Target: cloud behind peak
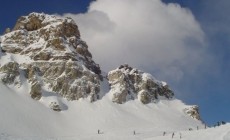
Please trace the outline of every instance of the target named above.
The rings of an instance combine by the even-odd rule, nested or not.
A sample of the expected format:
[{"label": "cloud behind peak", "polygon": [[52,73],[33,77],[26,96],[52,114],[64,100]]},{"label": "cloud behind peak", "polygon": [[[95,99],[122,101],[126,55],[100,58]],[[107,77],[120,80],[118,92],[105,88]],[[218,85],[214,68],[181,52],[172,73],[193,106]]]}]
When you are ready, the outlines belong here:
[{"label": "cloud behind peak", "polygon": [[87,13],[81,14],[66,14],[63,16],[71,16],[78,24],[83,38],[90,47],[90,49],[96,62],[100,64],[104,70],[108,71],[117,67],[121,64],[127,63],[133,66],[144,70],[153,73],[162,79],[176,81],[181,80],[185,74],[192,74],[201,65],[206,61],[205,35],[200,26],[189,9],[183,8],[177,4],[166,4],[159,0],[116,0],[116,2],[109,0],[98,0],[91,3]]}]

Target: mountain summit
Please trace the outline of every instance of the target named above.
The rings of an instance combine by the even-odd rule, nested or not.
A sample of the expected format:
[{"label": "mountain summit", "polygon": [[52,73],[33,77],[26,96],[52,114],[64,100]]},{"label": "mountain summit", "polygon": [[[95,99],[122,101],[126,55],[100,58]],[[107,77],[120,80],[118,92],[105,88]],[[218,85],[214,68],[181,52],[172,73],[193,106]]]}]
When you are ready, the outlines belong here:
[{"label": "mountain summit", "polygon": [[[81,98],[89,98],[91,102],[95,101],[102,97],[99,95],[100,89],[100,82],[103,81],[99,65],[94,62],[91,54],[88,50],[87,44],[80,37],[80,33],[76,24],[71,18],[62,18],[41,13],[32,13],[27,16],[23,16],[18,19],[16,24],[12,31],[8,29],[5,34],[6,35],[1,36],[1,55],[2,59],[0,71],[2,72],[1,79],[4,84],[12,84],[18,87],[26,84],[30,85],[28,90],[33,99],[40,100],[44,96],[48,96],[47,93],[52,94],[57,94],[69,100],[77,100]],[[173,93],[165,82],[161,82],[153,79],[151,75],[132,68],[127,65],[122,65],[117,69],[110,72],[107,76],[111,87],[111,94],[113,94],[113,101],[117,103],[122,103],[130,99],[134,99],[139,98],[141,102],[145,104],[155,100],[160,96],[166,97],[168,99],[173,98]]]},{"label": "mountain summit", "polygon": [[[87,44],[81,40],[78,27],[72,19],[68,18],[61,18],[49,15],[37,13],[32,13],[27,16],[23,16],[19,18],[15,26],[11,32],[7,32],[5,35],[1,36],[1,59],[6,61],[1,63],[0,71],[2,72],[1,79],[4,84],[13,84],[19,87],[26,84],[30,84],[30,94],[33,99],[40,100],[42,96],[48,93],[54,93],[62,96],[70,100],[76,100],[80,98],[85,98],[89,97],[91,101],[97,100],[100,89],[100,75],[101,71],[99,65],[92,60],[92,56],[88,49]],[[25,78],[27,80],[21,80]]]},{"label": "mountain summit", "polygon": [[[189,129],[188,127],[194,128],[203,126],[200,120],[199,111],[197,106],[190,106],[186,105],[174,97],[174,93],[166,83],[158,80],[151,75],[130,66],[128,64],[122,65],[106,74],[102,74],[100,66],[94,61],[86,43],[81,39],[77,24],[70,18],[66,18],[40,13],[32,13],[28,15],[20,17],[12,30],[8,29],[0,38],[0,85],[1,89],[0,98],[0,106],[4,106],[4,108],[0,108],[0,112],[7,112],[7,116],[0,118],[0,124],[7,128],[0,128],[0,132],[4,131],[16,135],[34,134],[35,135],[50,136],[59,134],[64,135],[73,135],[77,129],[80,134],[91,133],[99,128],[103,128],[109,131],[115,130],[118,135],[122,127],[126,131],[131,131],[138,128],[142,130],[152,127],[158,132],[167,129],[168,131]],[[37,129],[31,129],[36,121]],[[12,122],[16,126],[12,129]],[[12,101],[13,106],[7,102]],[[42,117],[40,114],[46,114]]]}]

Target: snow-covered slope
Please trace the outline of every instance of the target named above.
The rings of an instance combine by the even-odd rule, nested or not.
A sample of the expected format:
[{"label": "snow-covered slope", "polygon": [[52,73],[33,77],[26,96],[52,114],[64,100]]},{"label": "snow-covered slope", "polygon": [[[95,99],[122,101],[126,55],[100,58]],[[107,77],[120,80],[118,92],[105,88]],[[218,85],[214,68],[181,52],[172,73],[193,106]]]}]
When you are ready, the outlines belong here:
[{"label": "snow-covered slope", "polygon": [[[94,62],[91,54],[88,50],[88,46],[80,37],[78,27],[72,19],[59,17],[42,13],[32,13],[27,16],[23,16],[19,18],[13,30],[5,33],[4,35],[0,36],[0,78],[3,83],[7,85],[14,85],[18,87],[27,85],[28,89],[26,92],[30,94],[31,98],[38,100],[42,97],[61,96],[70,100],[77,100],[80,98],[87,98],[93,102],[100,98],[99,91],[100,93],[100,75],[101,71],[99,65]],[[49,104],[53,110],[62,110],[62,108],[57,109],[60,104],[56,101],[51,101]]]},{"label": "snow-covered slope", "polygon": [[[226,124],[228,125],[219,126],[221,127],[211,128],[206,129],[191,131],[182,131],[174,132],[174,136],[173,139],[177,140],[181,139],[186,140],[230,140],[230,124]],[[172,133],[169,133],[164,136],[160,136],[152,138],[148,138],[144,140],[167,140],[172,139]]]},{"label": "snow-covered slope", "polygon": [[[175,99],[170,101],[166,100],[161,100],[157,103],[152,103],[144,105],[137,100],[127,102],[123,105],[112,103],[107,95],[99,101],[92,103],[85,99],[78,101],[67,101],[66,99],[60,98],[67,108],[65,111],[59,112],[52,111],[41,104],[39,102],[43,102],[42,100],[38,102],[32,99],[24,94],[22,89],[15,91],[1,83],[0,86],[1,90],[0,95],[0,110],[1,114],[0,121],[0,132],[9,135],[16,137],[34,138],[37,137],[48,138],[52,137],[64,139],[66,137],[78,137],[82,139],[106,139],[109,137],[116,139],[124,139],[132,136],[134,130],[138,133],[140,133],[138,137],[144,138],[153,137],[160,135],[165,131],[169,132],[187,130],[191,128],[195,129],[198,125],[201,129],[203,126],[199,121],[191,118],[183,112],[183,108],[186,107],[181,101]],[[98,129],[104,134],[99,135],[97,133]]]},{"label": "snow-covered slope", "polygon": [[[201,123],[197,106],[189,106],[174,97],[174,93],[165,82],[159,81],[150,75],[127,65],[123,65],[107,74],[102,74],[99,65],[94,62],[85,42],[81,40],[77,25],[69,18],[65,19],[49,15],[37,13],[32,13],[27,16],[20,17],[12,31],[8,30],[4,35],[0,37],[0,140],[5,139],[37,140],[58,139],[63,140],[90,139],[102,140],[105,139],[113,140],[168,139],[173,132],[176,134],[181,133],[189,139],[196,138],[196,134],[206,134],[210,132],[219,132],[223,128],[205,130],[188,132],[188,129],[204,129],[204,124]],[[226,129],[222,135],[226,139],[230,138],[227,134],[229,125],[225,125]],[[166,132],[166,136],[162,137],[163,132]]]},{"label": "snow-covered slope", "polygon": [[[110,101],[107,94],[103,99],[93,103],[91,103],[85,99],[83,100],[70,102],[66,100],[62,101],[69,107],[66,111],[56,112],[49,109],[27,96],[23,95],[23,93],[13,91],[1,83],[0,86],[1,91],[0,94],[0,140],[54,140],[58,139],[63,140],[109,140],[167,140],[171,139],[173,133],[175,132],[174,139],[179,139],[181,133],[183,140],[230,140],[230,125],[228,124],[218,127],[204,129],[204,125],[184,114],[182,110],[185,106],[181,101],[175,99],[170,101],[166,100],[162,100],[157,103],[152,103],[145,105],[136,100],[127,102],[124,104],[116,104]],[[96,134],[99,128],[101,134]],[[165,136],[162,136],[163,132],[167,132]],[[191,127],[193,131],[188,130]],[[196,130],[198,125],[199,130]],[[135,135],[133,134],[135,130]]]}]

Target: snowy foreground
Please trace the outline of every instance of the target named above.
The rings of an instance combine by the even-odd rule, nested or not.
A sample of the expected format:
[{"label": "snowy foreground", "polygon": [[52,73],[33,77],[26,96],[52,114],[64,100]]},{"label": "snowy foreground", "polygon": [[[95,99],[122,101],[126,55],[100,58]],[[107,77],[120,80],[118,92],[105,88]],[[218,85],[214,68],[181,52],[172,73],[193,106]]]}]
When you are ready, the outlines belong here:
[{"label": "snowy foreground", "polygon": [[[134,100],[121,105],[112,103],[108,92],[102,99],[96,102],[92,103],[86,100],[74,101],[70,102],[62,98],[56,96],[52,97],[61,102],[65,110],[60,112],[56,112],[48,108],[45,103],[50,97],[43,97],[39,102],[31,99],[29,95],[25,94],[23,88],[19,89],[16,91],[0,83],[0,131],[0,140],[95,140],[163,140],[172,139],[172,133],[175,132],[174,139],[180,139],[180,132],[183,140],[230,140],[230,126],[229,124],[221,126],[222,127],[204,129],[204,126],[201,122],[194,119],[184,113],[183,108],[188,107],[180,101],[175,99],[170,101],[166,100],[159,100],[159,102],[146,105],[144,105],[138,101]],[[189,127],[193,129],[193,131],[188,131]],[[162,136],[165,130],[166,135]],[[100,134],[98,134],[98,130],[100,130]],[[199,130],[196,129],[198,125]]]},{"label": "snowy foreground", "polygon": [[[98,140],[147,140],[168,140],[173,139],[177,140],[181,139],[186,140],[230,140],[230,126],[228,123],[228,125],[217,127],[219,128],[209,128],[204,130],[188,131],[175,132],[175,134],[173,138],[171,133],[164,136],[156,136],[159,135],[155,132],[140,132],[135,134],[137,135],[127,134],[110,134],[112,133],[95,134],[66,136],[51,137],[33,136],[21,137],[23,136],[13,136],[2,133],[0,136],[0,140]],[[180,136],[181,133],[181,138]]]}]

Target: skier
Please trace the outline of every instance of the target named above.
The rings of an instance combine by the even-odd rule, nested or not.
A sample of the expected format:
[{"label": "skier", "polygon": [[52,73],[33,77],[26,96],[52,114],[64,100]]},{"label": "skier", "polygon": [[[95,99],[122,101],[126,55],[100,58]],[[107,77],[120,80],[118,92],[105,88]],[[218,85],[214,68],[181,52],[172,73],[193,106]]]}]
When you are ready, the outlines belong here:
[{"label": "skier", "polygon": [[174,133],[172,133],[172,139],[174,137]]},{"label": "skier", "polygon": [[100,134],[100,130],[98,128],[98,134]]},{"label": "skier", "polygon": [[224,125],[227,123],[224,121],[222,121],[221,124]]},{"label": "skier", "polygon": [[134,129],[133,134],[134,136],[136,133]]},{"label": "skier", "polygon": [[166,132],[163,132],[163,136],[165,136]]},{"label": "skier", "polygon": [[217,126],[220,126],[220,122],[217,122]]},{"label": "skier", "polygon": [[182,134],[180,132],[180,140],[182,138]]}]

